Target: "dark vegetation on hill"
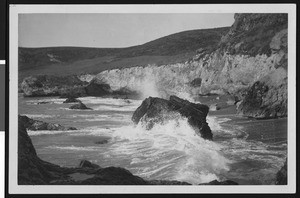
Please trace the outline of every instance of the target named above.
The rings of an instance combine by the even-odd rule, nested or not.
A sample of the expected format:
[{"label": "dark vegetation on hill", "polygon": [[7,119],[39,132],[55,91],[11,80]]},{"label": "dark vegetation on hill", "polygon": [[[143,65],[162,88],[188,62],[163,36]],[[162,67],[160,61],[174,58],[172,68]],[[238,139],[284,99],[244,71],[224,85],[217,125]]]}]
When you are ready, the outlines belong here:
[{"label": "dark vegetation on hill", "polygon": [[58,47],[36,48],[25,48],[19,47],[19,62],[20,80],[26,76],[38,74],[71,75],[69,74],[97,73],[109,69],[114,69],[127,67],[140,66],[151,64],[161,65],[164,64],[169,64],[188,61],[195,54],[197,49],[202,48],[211,51],[216,48],[222,36],[228,32],[229,27],[223,27],[225,28],[220,28],[196,30],[187,31],[178,33],[163,37],[153,41],[141,45],[125,48],[96,48],[74,47]]},{"label": "dark vegetation on hill", "polygon": [[288,15],[286,14],[263,14],[235,14],[234,17],[235,21],[226,35],[221,38],[220,44],[220,48],[225,50],[232,54],[242,54],[254,56],[258,54],[265,54],[269,56],[272,52],[270,45],[271,41],[275,34],[284,29],[287,29]]}]

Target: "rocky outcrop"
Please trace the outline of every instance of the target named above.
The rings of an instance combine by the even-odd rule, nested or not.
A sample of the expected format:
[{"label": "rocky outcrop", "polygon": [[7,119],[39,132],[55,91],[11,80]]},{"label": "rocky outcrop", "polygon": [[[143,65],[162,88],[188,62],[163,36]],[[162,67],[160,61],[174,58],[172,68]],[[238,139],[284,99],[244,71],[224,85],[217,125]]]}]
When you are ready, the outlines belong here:
[{"label": "rocky outcrop", "polygon": [[100,166],[96,164],[94,164],[87,160],[81,160],[80,165],[79,163],[79,168],[94,168],[95,169],[100,168]]},{"label": "rocky outcrop", "polygon": [[89,84],[85,87],[86,93],[90,96],[103,96],[108,95],[112,93],[112,91],[109,84],[104,83],[102,82],[98,79],[92,79]]},{"label": "rocky outcrop", "polygon": [[208,106],[202,104],[198,104],[192,103],[188,101],[175,96],[171,96],[169,100],[158,98],[150,97],[144,100],[141,105],[137,108],[132,117],[132,121],[136,124],[140,122],[146,125],[146,129],[151,129],[155,124],[159,123],[163,123],[168,120],[176,118],[176,113],[178,113],[182,116],[187,118],[189,123],[202,138],[211,140],[213,136],[209,127],[206,121],[206,117],[209,110]]},{"label": "rocky outcrop", "polygon": [[21,185],[45,184],[49,183],[53,179],[60,177],[61,173],[60,167],[49,163],[42,160],[38,157],[31,141],[28,135],[23,121],[19,118],[18,131],[18,184]]},{"label": "rocky outcrop", "polygon": [[278,171],[276,175],[276,179],[275,184],[278,185],[287,185],[287,158],[282,168]]},{"label": "rocky outcrop", "polygon": [[282,117],[287,115],[287,71],[281,67],[277,69],[253,84],[246,92],[244,97],[240,104],[239,104],[237,109],[240,114],[250,117],[261,118],[273,118]]},{"label": "rocky outcrop", "polygon": [[77,130],[76,128],[72,127],[65,127],[61,125],[57,124],[49,123],[42,121],[36,120],[29,118],[26,116],[19,115],[19,122],[23,123],[24,127],[29,130],[35,131],[40,130],[57,130],[61,131],[70,130]]},{"label": "rocky outcrop", "polygon": [[81,102],[77,103],[79,104],[75,104],[69,107],[69,109],[73,109],[86,110],[91,110],[91,108],[89,108],[84,104]]},{"label": "rocky outcrop", "polygon": [[[245,54],[249,55],[254,56],[258,54],[265,54],[269,56],[272,52],[272,48],[273,46],[269,44],[275,39],[279,32],[287,30],[288,20],[288,14],[255,14],[243,13],[239,13],[234,15],[235,22],[234,23],[227,34],[221,38],[220,47],[232,54]],[[286,34],[285,37],[286,40]]]},{"label": "rocky outcrop", "polygon": [[82,81],[76,76],[63,76],[61,77],[59,76],[39,75],[37,76],[31,76],[24,78],[23,82],[21,84],[21,88],[23,91],[23,95],[26,97],[47,96],[58,96],[63,95],[69,93],[73,93],[74,95],[81,96],[86,96],[85,90],[84,87],[87,83]]}]

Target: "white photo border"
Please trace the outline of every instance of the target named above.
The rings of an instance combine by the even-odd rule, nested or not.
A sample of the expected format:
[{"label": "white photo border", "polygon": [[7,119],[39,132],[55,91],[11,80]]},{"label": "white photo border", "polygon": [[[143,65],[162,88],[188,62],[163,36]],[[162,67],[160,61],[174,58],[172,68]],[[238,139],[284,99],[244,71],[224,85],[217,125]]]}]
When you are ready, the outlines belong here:
[{"label": "white photo border", "polygon": [[[296,193],[296,4],[196,4],[192,4],[168,5],[164,4],[132,5],[86,5],[82,4],[78,5],[25,5],[11,4],[9,7],[9,99],[9,154],[8,193],[11,194],[107,194],[129,194],[144,193],[162,194],[169,193],[189,193],[193,194],[198,193]],[[163,186],[111,185],[77,186],[67,185],[17,185],[17,161],[18,124],[18,85],[18,14],[24,14],[26,13],[288,13],[288,131],[288,185],[251,185],[229,186]]]}]

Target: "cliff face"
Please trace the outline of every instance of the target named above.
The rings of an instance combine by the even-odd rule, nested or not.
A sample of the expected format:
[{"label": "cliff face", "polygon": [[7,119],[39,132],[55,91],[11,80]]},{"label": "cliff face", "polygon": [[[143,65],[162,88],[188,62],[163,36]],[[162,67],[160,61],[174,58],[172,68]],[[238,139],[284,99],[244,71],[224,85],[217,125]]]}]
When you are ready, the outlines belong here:
[{"label": "cliff face", "polygon": [[[287,14],[236,14],[234,23],[228,33],[222,37],[218,48],[212,52],[206,49],[201,49],[197,50],[198,54],[188,61],[184,63],[157,66],[155,65],[149,65],[145,67],[133,67],[124,69],[108,70],[100,73],[95,77],[107,83],[114,89],[119,89],[123,87],[138,91],[143,93],[144,98],[150,96],[156,96],[167,98],[171,95],[176,95],[183,98],[189,99],[198,97],[201,94],[214,93],[235,95],[238,100],[243,101],[239,103],[238,112],[246,116],[261,117],[266,117],[285,116],[287,103]],[[268,87],[263,94],[254,94],[260,90],[252,87],[257,82]],[[255,109],[250,110],[253,106],[248,103],[255,103]],[[197,84],[193,83],[197,78]]]}]

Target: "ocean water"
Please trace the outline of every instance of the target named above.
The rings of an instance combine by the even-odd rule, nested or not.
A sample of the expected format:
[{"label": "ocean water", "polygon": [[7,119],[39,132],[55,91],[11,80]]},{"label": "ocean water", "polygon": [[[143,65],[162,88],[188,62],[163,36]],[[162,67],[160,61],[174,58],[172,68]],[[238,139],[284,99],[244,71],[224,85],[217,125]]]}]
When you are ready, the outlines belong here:
[{"label": "ocean water", "polygon": [[[78,98],[85,104],[94,110],[71,110],[67,108],[73,104],[63,104],[64,100],[56,97],[24,98],[19,94],[19,114],[26,115],[31,118],[61,125],[77,127],[77,131],[28,131],[38,155],[42,159],[52,163],[67,167],[78,166],[81,159],[86,159],[103,167],[114,166],[122,167],[145,179],[157,179],[185,181],[193,184],[197,184],[211,181],[215,179],[222,180],[229,179],[247,185],[274,184],[275,175],[284,163],[287,152],[287,119],[265,120],[257,120],[238,117],[232,114],[222,115],[208,115],[207,120],[214,135],[214,141],[205,140],[197,135],[184,118],[171,121],[163,125],[155,125],[153,129],[147,131],[140,124],[134,125],[131,120],[134,110],[141,104],[142,100],[129,100],[94,97]],[[97,141],[108,140],[107,144],[96,144]],[[38,104],[38,102],[50,102],[46,104]]]}]

